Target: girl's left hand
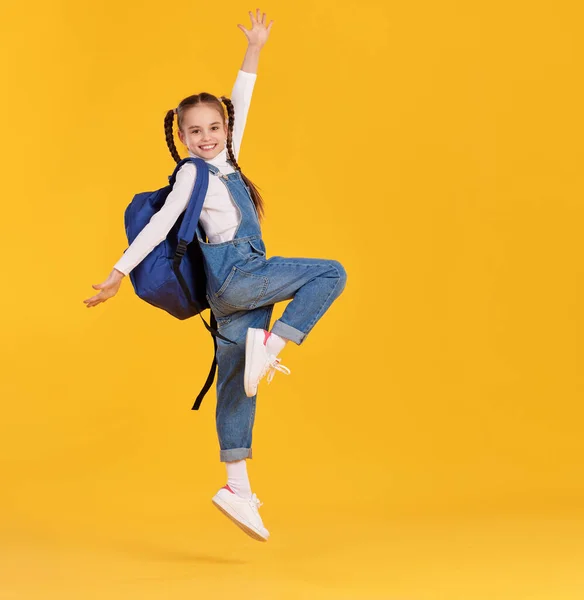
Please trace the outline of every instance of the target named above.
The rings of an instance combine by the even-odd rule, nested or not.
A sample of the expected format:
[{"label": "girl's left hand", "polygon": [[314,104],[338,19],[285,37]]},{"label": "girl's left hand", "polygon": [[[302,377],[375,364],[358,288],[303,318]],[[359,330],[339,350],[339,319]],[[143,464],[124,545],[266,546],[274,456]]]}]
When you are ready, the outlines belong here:
[{"label": "girl's left hand", "polygon": [[250,10],[249,13],[252,24],[252,29],[248,30],[242,25],[238,24],[237,26],[243,31],[247,38],[249,45],[253,45],[261,48],[267,41],[271,28],[274,21],[272,19],[266,28],[266,14],[264,13],[260,20],[260,11],[259,7],[256,11],[256,17]]}]

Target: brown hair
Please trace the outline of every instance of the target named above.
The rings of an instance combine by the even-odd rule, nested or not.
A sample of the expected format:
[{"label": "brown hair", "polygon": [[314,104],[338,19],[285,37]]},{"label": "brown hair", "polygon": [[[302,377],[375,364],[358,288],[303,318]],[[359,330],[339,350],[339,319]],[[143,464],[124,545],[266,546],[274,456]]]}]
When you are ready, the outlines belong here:
[{"label": "brown hair", "polygon": [[[182,126],[184,112],[189,108],[204,103],[212,106],[217,109],[225,124],[225,114],[223,104],[224,103],[227,110],[228,120],[227,149],[229,160],[235,169],[240,172],[242,178],[248,189],[260,219],[264,216],[264,202],[256,186],[244,175],[235,158],[232,146],[232,138],[234,119],[234,110],[233,105],[230,99],[224,96],[220,99],[213,95],[205,92],[184,98],[179,104],[176,110],[177,118],[177,126],[180,130]],[[178,163],[181,159],[174,142],[173,132],[174,110],[169,110],[165,116],[164,122],[164,126],[167,145],[174,160]]]}]

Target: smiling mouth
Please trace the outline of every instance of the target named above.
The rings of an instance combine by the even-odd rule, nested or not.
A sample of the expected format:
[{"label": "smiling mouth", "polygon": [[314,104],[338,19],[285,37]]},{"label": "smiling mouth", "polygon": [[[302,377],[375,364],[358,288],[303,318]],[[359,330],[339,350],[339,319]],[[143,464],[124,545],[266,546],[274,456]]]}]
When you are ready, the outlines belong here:
[{"label": "smiling mouth", "polygon": [[218,144],[213,144],[211,145],[199,146],[200,149],[204,151],[209,151],[214,149],[217,145]]}]

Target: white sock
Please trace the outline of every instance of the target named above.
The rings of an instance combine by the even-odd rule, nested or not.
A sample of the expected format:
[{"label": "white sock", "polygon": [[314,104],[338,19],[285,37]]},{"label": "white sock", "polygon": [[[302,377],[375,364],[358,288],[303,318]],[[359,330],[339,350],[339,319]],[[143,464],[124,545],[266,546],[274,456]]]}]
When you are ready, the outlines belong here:
[{"label": "white sock", "polygon": [[228,479],[227,483],[232,490],[238,495],[245,498],[251,498],[251,489],[246,466],[246,459],[242,459],[237,461],[226,462],[227,475]]},{"label": "white sock", "polygon": [[267,351],[275,356],[277,356],[285,346],[288,341],[286,338],[281,337],[274,333],[270,331],[271,334],[268,338],[266,345]]}]

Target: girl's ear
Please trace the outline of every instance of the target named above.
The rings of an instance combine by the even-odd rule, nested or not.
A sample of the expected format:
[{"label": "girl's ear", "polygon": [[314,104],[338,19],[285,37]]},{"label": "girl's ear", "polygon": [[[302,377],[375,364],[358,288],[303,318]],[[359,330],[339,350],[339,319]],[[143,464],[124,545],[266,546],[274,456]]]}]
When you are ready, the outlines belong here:
[{"label": "girl's ear", "polygon": [[183,135],[182,130],[179,129],[178,131],[178,135],[181,142],[186,145],[185,142],[184,136]]}]

